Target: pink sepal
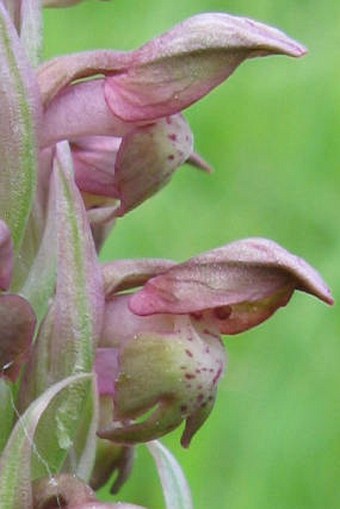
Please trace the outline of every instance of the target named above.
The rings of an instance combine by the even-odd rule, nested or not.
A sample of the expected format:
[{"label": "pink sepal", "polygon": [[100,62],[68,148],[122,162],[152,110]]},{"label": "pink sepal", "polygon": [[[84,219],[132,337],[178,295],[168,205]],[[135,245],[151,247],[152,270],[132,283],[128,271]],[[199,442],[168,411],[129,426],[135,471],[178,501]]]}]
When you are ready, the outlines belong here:
[{"label": "pink sepal", "polygon": [[294,289],[309,293],[329,304],[334,303],[329,289],[316,271],[302,259],[290,253],[273,241],[259,238],[251,238],[232,243],[202,254],[172,268],[147,282],[144,287],[130,298],[129,307],[135,313],[142,316],[162,313],[181,314],[209,312],[209,317],[218,321],[221,332],[226,333],[242,332],[267,318],[278,308],[287,303]]}]

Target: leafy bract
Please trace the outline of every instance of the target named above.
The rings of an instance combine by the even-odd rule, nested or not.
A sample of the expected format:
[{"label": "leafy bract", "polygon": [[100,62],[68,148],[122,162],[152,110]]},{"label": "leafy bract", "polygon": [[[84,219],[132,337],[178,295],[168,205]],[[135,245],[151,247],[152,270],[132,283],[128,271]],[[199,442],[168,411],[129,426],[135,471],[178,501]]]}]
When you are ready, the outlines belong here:
[{"label": "leafy bract", "polygon": [[71,391],[76,388],[82,387],[87,388],[91,379],[91,374],[79,374],[67,378],[51,387],[31,404],[26,411],[18,420],[8,441],[0,460],[0,497],[2,509],[31,509],[32,505],[31,476],[31,461],[32,455],[36,455],[42,464],[45,475],[51,476],[48,458],[49,451],[41,448],[35,441],[35,434],[40,421],[43,415],[55,397],[59,395],[67,389]]},{"label": "leafy bract", "polygon": [[18,36],[3,4],[0,2],[0,65],[1,85],[0,106],[1,110],[0,133],[0,150],[1,154],[0,173],[1,177],[0,186],[0,217],[5,220],[11,230],[15,251],[17,252],[23,239],[25,229],[32,205],[35,192],[37,160],[36,153],[36,142],[37,128],[41,114],[38,88],[35,77],[21,45]]},{"label": "leafy bract", "polygon": [[193,509],[193,504],[191,494],[188,485],[181,468],[172,454],[158,441],[152,441],[147,444],[149,450],[155,461],[162,486],[167,509]]}]

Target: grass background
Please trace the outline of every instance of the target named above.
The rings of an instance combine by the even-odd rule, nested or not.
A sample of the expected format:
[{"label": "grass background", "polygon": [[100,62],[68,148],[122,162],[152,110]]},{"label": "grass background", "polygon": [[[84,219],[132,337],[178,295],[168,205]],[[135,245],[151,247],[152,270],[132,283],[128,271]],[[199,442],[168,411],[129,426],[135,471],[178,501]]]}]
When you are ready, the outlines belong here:
[{"label": "grass background", "polygon": [[[183,260],[197,253],[239,238],[256,235],[272,238],[316,266],[331,285],[335,298],[340,299],[340,237],[339,233],[340,159],[340,91],[339,42],[340,2],[333,0],[224,0],[182,0],[178,2],[159,0],[97,2],[90,0],[71,8],[45,12],[46,58],[67,52],[98,48],[132,49],[190,15],[205,11],[220,11],[249,16],[277,26],[307,45],[310,54],[301,60],[276,57],[246,62],[228,81],[185,113],[195,134],[196,148],[217,170],[211,177],[184,166],[177,172],[170,185],[157,196],[121,220],[104,248],[103,259],[152,256]],[[340,443],[339,360],[340,317],[336,306],[331,309],[302,294],[297,294],[286,309],[278,312],[272,320],[236,338],[224,338],[229,354],[229,370],[220,385],[216,407],[209,420],[194,440],[189,451],[181,450],[178,444],[179,431],[164,440],[182,464],[192,488],[196,509],[335,509],[340,506]],[[164,506],[156,472],[144,447],[139,447],[135,470],[118,498],[158,509]]]}]

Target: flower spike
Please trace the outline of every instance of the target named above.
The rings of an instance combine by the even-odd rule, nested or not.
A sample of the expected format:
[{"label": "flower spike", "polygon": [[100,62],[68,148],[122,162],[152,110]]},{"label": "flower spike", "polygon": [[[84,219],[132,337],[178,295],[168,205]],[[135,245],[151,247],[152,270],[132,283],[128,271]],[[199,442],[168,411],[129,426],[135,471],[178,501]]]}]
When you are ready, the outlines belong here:
[{"label": "flower spike", "polygon": [[0,440],[0,505],[12,509],[143,509],[135,504],[100,502],[94,491],[111,482],[111,493],[116,493],[131,474],[136,444],[146,443],[158,469],[167,509],[193,509],[193,502],[183,473],[171,454],[154,440],[183,425],[181,444],[186,448],[212,411],[220,382],[226,370],[227,356],[221,335],[241,333],[259,324],[288,302],[296,289],[333,304],[331,293],[317,272],[310,265],[272,241],[260,238],[243,239],[194,257],[180,264],[168,259],[115,260],[100,266],[98,253],[114,223],[124,224],[123,217],[165,186],[183,163],[211,174],[212,168],[193,148],[193,133],[181,113],[222,83],[247,59],[272,55],[303,56],[305,48],[280,31],[256,21],[222,13],[199,14],[188,19],[133,51],[97,50],[62,56],[41,64],[43,7],[69,7],[83,0],[0,0],[0,155]]}]

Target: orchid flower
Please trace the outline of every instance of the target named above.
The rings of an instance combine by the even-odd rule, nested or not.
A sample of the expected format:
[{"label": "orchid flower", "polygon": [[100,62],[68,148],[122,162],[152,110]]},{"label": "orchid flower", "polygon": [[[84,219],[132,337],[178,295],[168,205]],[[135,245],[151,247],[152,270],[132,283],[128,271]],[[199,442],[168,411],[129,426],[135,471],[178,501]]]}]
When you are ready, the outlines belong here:
[{"label": "orchid flower", "polygon": [[[156,261],[148,263],[151,276],[146,274],[146,264],[127,262],[124,270],[122,262],[112,262],[103,268],[107,296],[103,327],[96,360],[100,395],[111,395],[113,400],[112,416],[100,432],[101,437],[126,444],[158,438],[187,420],[181,443],[188,447],[192,436],[202,424],[212,409],[216,394],[217,384],[223,375],[226,363],[221,334],[236,334],[252,328],[267,319],[279,308],[287,304],[295,290],[307,292],[331,305],[332,299],[328,289],[316,271],[303,260],[293,255],[272,241],[255,238],[238,241],[195,257],[183,263],[163,265]],[[147,278],[142,288],[129,295],[119,293],[141,284],[143,278]],[[139,418],[147,412],[146,420]]]},{"label": "orchid flower", "polygon": [[138,509],[138,505],[99,502],[94,492],[116,474],[111,491],[115,494],[128,477],[133,463],[134,445],[145,442],[157,466],[168,509],[193,509],[190,492],[179,465],[167,450],[155,440],[185,422],[182,443],[185,448],[210,414],[227,362],[221,335],[240,333],[263,322],[289,301],[295,289],[306,292],[331,305],[333,301],[328,289],[316,270],[272,241],[246,238],[179,263],[169,260],[122,260],[101,265],[97,254],[115,222],[163,188],[184,162],[209,173],[212,169],[194,149],[193,134],[182,112],[223,82],[248,58],[278,54],[300,58],[306,50],[280,31],[249,19],[218,13],[199,14],[183,22],[134,51],[121,52],[109,49],[66,55],[42,63],[42,6],[61,7],[76,4],[78,0],[1,0],[0,5],[0,67],[2,79],[0,135],[1,169],[0,208],[0,407],[0,500],[6,509],[41,509],[65,507],[71,509]]},{"label": "orchid flower", "polygon": [[123,215],[156,192],[167,183],[176,168],[194,156],[192,135],[189,127],[180,113],[226,79],[247,58],[277,54],[284,54],[296,57],[304,55],[305,49],[277,30],[244,18],[239,18],[223,14],[206,14],[193,17],[138,49],[130,52],[98,51],[59,57],[42,65],[38,70],[38,80],[45,109],[43,146],[47,147],[64,138],[70,140],[74,149],[77,180],[82,191],[95,196],[102,196],[104,205],[108,197],[119,200],[121,205],[112,210],[114,216]]}]

